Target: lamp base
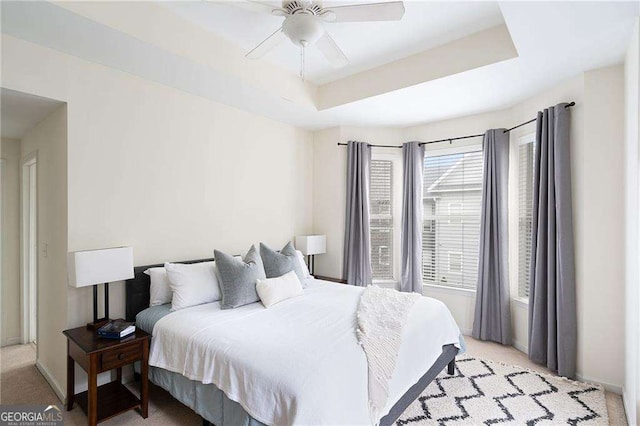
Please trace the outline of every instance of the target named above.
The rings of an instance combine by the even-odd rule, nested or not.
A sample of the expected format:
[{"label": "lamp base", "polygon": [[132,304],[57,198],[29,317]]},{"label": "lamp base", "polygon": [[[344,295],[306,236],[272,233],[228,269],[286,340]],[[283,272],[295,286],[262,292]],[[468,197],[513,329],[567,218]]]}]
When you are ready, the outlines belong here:
[{"label": "lamp base", "polygon": [[104,317],[99,319],[98,318],[98,302],[97,285],[93,285],[93,322],[87,323],[87,329],[91,329],[96,330],[106,324],[110,321],[109,316],[109,287],[108,283],[104,283]]},{"label": "lamp base", "polygon": [[100,318],[102,319],[97,319],[96,321],[89,323],[86,324],[87,329],[96,330],[101,327],[105,325],[109,322],[112,321],[108,318]]},{"label": "lamp base", "polygon": [[315,259],[313,254],[311,255],[307,255],[307,265],[309,269],[310,275],[312,275],[312,276],[316,273],[314,272],[315,266]]}]

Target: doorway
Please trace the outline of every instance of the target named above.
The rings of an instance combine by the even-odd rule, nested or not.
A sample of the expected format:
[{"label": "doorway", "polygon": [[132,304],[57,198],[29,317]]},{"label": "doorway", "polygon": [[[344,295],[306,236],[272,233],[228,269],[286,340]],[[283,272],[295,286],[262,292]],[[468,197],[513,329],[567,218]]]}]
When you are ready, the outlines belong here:
[{"label": "doorway", "polygon": [[37,343],[37,324],[38,266],[37,193],[37,151],[22,159],[21,180],[21,195],[22,203],[21,222],[22,226],[21,239],[21,255],[22,298],[22,343]]}]

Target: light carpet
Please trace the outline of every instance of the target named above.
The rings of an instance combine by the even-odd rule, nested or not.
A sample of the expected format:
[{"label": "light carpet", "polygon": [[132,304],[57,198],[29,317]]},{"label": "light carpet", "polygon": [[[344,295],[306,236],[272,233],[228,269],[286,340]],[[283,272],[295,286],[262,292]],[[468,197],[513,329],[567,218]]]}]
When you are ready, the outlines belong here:
[{"label": "light carpet", "polygon": [[445,372],[441,373],[422,394],[403,414],[396,424],[401,425],[413,424],[428,425],[485,425],[498,424],[527,425],[558,424],[581,425],[609,425],[604,389],[600,386],[583,383],[541,373],[519,367],[462,355],[456,362],[455,374],[450,376]]},{"label": "light carpet", "polygon": [[[35,347],[31,345],[16,345],[0,348],[0,404],[61,404],[53,391],[35,367]],[[173,399],[166,391],[151,384],[150,391],[149,419],[143,419],[133,410],[100,424],[110,425],[201,425],[201,418],[191,410]],[[526,355],[514,348],[489,342],[481,342],[465,336],[469,355],[487,360],[503,361],[525,367],[546,374],[551,374],[545,368],[532,363],[527,359]],[[624,426],[626,422],[621,396],[606,391],[609,424]],[[86,425],[86,417],[77,404],[72,411],[63,413],[65,425]],[[415,403],[400,418],[404,419],[420,414],[414,411]],[[539,424],[554,424],[558,422],[544,421]],[[422,421],[408,425],[427,424]]]}]

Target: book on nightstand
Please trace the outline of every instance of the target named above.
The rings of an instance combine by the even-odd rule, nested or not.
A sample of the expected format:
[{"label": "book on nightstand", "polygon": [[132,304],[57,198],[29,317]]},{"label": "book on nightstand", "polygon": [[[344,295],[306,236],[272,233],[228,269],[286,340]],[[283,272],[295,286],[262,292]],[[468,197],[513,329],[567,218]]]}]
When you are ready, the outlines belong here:
[{"label": "book on nightstand", "polygon": [[97,331],[98,336],[111,339],[120,339],[130,335],[135,332],[136,328],[133,322],[128,322],[121,320],[114,320],[99,328]]}]

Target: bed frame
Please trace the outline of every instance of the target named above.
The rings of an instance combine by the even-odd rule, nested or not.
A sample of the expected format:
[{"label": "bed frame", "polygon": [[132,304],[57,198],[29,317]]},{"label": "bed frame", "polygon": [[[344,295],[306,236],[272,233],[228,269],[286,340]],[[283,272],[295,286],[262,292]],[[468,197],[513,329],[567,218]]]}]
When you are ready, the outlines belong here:
[{"label": "bed frame", "polygon": [[[458,350],[454,345],[445,345],[441,354],[429,370],[393,405],[388,414],[383,417],[380,422],[380,426],[391,426],[399,417],[420,395],[427,387],[439,374],[446,367],[449,375],[453,375],[455,371],[455,360]],[[146,269],[154,267],[161,267],[165,264],[149,265],[134,267],[134,278],[127,280],[125,288],[126,298],[126,321],[134,321],[137,314],[149,306],[150,294],[150,277],[143,273]],[[215,260],[211,258],[209,259],[204,259],[184,261],[178,262],[189,264]],[[212,424],[203,418],[203,426],[208,426]]]}]

